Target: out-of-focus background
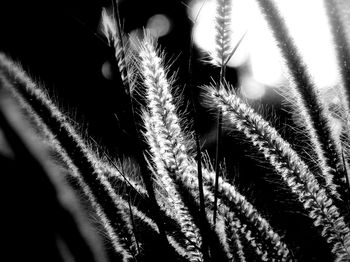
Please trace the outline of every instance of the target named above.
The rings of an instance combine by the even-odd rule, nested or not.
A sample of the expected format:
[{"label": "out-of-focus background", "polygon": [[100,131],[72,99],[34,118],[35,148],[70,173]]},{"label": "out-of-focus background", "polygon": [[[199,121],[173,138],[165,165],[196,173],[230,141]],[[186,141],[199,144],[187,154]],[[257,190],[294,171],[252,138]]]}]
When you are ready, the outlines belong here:
[{"label": "out-of-focus background", "polygon": [[[5,1],[0,2],[0,50],[9,55],[14,59],[20,61],[23,66],[36,81],[45,85],[52,97],[92,135],[97,141],[109,149],[111,153],[132,153],[133,148],[127,134],[122,131],[123,127],[131,119],[123,119],[123,113],[125,109],[125,99],[115,64],[113,49],[109,47],[100,30],[100,18],[102,7],[112,8],[112,1],[83,1],[79,0],[47,1],[36,0],[32,1]],[[186,2],[178,1],[163,1],[121,0],[120,5],[120,13],[125,32],[131,33],[149,26],[156,27],[166,27],[164,34],[159,40],[160,45],[164,47],[167,53],[167,57],[173,64],[172,69],[179,69],[178,86],[183,87],[186,82],[185,75],[187,71],[186,67],[189,53],[191,23],[187,14]]]},{"label": "out-of-focus background", "polygon": [[[126,133],[122,131],[124,125],[129,119],[123,121],[123,113],[125,109],[125,100],[114,60],[113,51],[108,45],[100,30],[100,15],[103,7],[112,9],[112,0],[94,1],[71,0],[55,1],[17,1],[3,0],[0,5],[0,50],[8,54],[20,62],[37,81],[43,83],[53,97],[81,124],[88,129],[90,134],[113,153],[131,153],[133,149]],[[176,89],[184,90],[185,96],[189,94],[190,80],[195,88],[216,79],[218,74],[218,69],[205,62],[209,61],[208,52],[215,51],[214,26],[215,1],[211,0],[120,0],[120,13],[124,30],[127,34],[138,35],[146,27],[159,38],[159,44],[166,53],[166,58],[171,65],[171,72],[177,71]],[[233,6],[232,19],[232,46],[236,45],[240,38],[246,33],[241,45],[229,63],[227,77],[240,91],[243,96],[252,100],[262,100],[270,104],[280,104],[275,89],[285,84],[277,51],[263,19],[253,1],[235,0]],[[300,10],[301,1],[286,1],[279,6],[284,10],[288,10],[286,19],[311,69],[319,86],[326,89],[335,85],[337,81],[337,75],[326,19],[323,13],[321,1],[307,1]],[[208,117],[205,113],[199,122],[203,123],[202,135],[209,135],[206,140],[209,147],[211,139],[208,123]],[[192,55],[194,63],[190,76],[188,70],[192,28],[194,44]],[[307,18],[312,11],[312,19]]]}]

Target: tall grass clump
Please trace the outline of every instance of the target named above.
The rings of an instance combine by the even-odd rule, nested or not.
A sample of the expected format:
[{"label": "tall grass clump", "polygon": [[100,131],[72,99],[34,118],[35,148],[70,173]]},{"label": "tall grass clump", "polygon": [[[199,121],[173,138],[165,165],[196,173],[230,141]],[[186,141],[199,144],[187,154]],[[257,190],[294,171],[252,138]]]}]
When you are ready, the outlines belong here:
[{"label": "tall grass clump", "polygon": [[[26,211],[25,197],[33,198],[34,210],[33,215],[43,222],[42,243],[50,252],[49,257],[35,251],[32,258],[60,261],[241,261],[318,261],[325,258],[329,261],[350,261],[350,202],[349,171],[350,140],[349,129],[350,47],[336,1],[324,1],[336,58],[341,83],[337,88],[340,101],[335,110],[325,99],[314,81],[275,1],[269,0],[255,0],[277,44],[288,81],[283,91],[286,106],[295,120],[291,136],[302,134],[302,148],[286,135],[253,104],[241,96],[237,88],[227,78],[227,65],[243,38],[234,47],[232,43],[231,19],[234,0],[216,0],[215,29],[215,50],[209,54],[209,63],[213,68],[212,82],[197,86],[189,79],[188,87],[199,89],[201,106],[211,113],[205,116],[215,119],[215,153],[205,153],[201,146],[200,119],[193,89],[189,102],[177,89],[175,69],[168,65],[167,54],[157,45],[157,39],[146,30],[137,37],[123,33],[117,4],[113,13],[102,10],[101,28],[114,55],[125,95],[128,99],[128,116],[132,124],[127,131],[136,139],[137,151],[133,159],[109,156],[83,135],[79,128],[53,101],[45,90],[31,79],[21,66],[5,54],[0,54],[0,160],[1,167],[11,166],[12,171],[5,174],[16,195],[16,212],[12,212],[17,236],[26,235],[32,225],[40,229],[41,224],[31,220],[19,219]],[[240,183],[240,177],[230,169],[231,159],[226,157],[223,141],[232,140],[232,145],[243,150],[250,158],[247,163],[257,162],[254,177],[262,184],[262,188]],[[271,190],[276,192],[280,210],[274,210],[274,203],[262,203],[257,198]],[[334,129],[335,118],[341,124],[340,133]],[[63,199],[62,194],[72,195],[72,202]],[[316,248],[311,249],[306,241],[315,241]],[[190,74],[193,57],[190,54],[189,69]],[[288,214],[297,220],[288,221]],[[269,196],[262,201],[272,201]],[[263,171],[271,173],[268,177]]]}]

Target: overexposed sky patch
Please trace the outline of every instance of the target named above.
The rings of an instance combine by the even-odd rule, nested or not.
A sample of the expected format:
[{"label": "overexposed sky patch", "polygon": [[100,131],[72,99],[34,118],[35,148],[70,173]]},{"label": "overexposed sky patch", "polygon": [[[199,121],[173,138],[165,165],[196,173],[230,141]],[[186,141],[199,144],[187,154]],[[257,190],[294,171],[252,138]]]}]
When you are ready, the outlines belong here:
[{"label": "overexposed sky patch", "polygon": [[[313,76],[316,85],[322,88],[333,87],[338,81],[338,76],[330,31],[322,2],[318,0],[282,0],[277,3],[286,21],[288,27],[309,69],[309,73]],[[249,72],[256,82],[266,86],[276,86],[283,80],[281,59],[278,50],[266,23],[257,6],[254,0],[233,0],[232,22],[231,26],[232,34],[232,47],[237,43],[243,34],[247,31],[247,35],[229,63],[228,66],[249,68]],[[206,52],[213,52],[215,48],[215,19],[216,5],[215,0],[207,0],[203,6],[204,0],[193,0],[190,5],[189,10],[189,16],[194,21],[200,9],[197,21],[194,26],[194,42],[198,47]]]}]

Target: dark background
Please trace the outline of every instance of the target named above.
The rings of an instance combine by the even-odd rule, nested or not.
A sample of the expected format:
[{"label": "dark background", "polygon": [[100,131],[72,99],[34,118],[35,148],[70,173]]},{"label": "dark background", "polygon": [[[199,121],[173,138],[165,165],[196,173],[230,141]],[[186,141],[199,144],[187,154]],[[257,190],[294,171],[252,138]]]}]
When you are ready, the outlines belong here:
[{"label": "dark background", "polygon": [[[109,47],[106,40],[100,30],[100,15],[103,7],[112,8],[111,0],[97,1],[66,0],[62,1],[7,1],[1,1],[0,8],[0,50],[11,56],[15,60],[20,61],[24,68],[35,80],[44,85],[54,99],[60,104],[62,109],[69,113],[95,139],[114,154],[122,153],[127,155],[133,152],[126,134],[122,130],[130,119],[123,115],[126,108],[125,97],[115,65],[113,49]],[[120,6],[121,20],[126,33],[146,27],[148,19],[152,16],[160,13],[166,15],[172,23],[172,28],[169,34],[159,39],[159,44],[166,53],[167,62],[172,63],[171,69],[172,73],[177,71],[176,89],[180,91],[184,89],[185,101],[189,100],[189,88],[190,77],[194,87],[209,83],[211,79],[218,74],[218,69],[197,60],[203,59],[203,52],[193,48],[193,70],[189,76],[188,72],[189,50],[191,43],[191,31],[192,23],[187,16],[187,6],[190,1],[165,0],[122,0]],[[106,80],[101,73],[102,66],[107,60],[112,64],[112,71],[115,72],[113,80]],[[201,110],[201,130],[203,134],[208,132],[208,116]],[[236,76],[234,70],[229,70],[229,78],[235,82]],[[196,102],[199,102],[197,90],[195,89]]]},{"label": "dark background", "polygon": [[[109,47],[99,28],[102,7],[111,7],[111,1],[14,1],[0,2],[0,49],[22,64],[25,69],[37,81],[44,84],[53,98],[74,118],[88,130],[89,134],[113,153],[131,153],[129,140],[126,133],[122,131],[131,119],[123,116],[126,109],[125,98],[116,67],[111,69],[116,73],[113,80],[108,80],[103,77],[101,70],[103,64],[109,60],[115,67],[113,49]],[[188,58],[189,53],[191,21],[187,18],[185,2],[179,1],[146,1],[126,0],[121,2],[120,7],[121,18],[126,33],[145,27],[149,18],[154,14],[162,13],[168,16],[172,22],[172,29],[170,33],[159,40],[160,45],[166,49],[168,60],[173,62],[172,69],[179,70],[177,85],[182,89],[186,83]],[[201,71],[202,75],[208,75]]]}]

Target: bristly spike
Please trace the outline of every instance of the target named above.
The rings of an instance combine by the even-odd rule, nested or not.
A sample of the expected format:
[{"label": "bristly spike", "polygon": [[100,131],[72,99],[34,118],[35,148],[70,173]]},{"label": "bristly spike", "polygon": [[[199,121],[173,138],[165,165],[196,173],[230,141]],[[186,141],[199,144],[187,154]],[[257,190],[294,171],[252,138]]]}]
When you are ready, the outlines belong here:
[{"label": "bristly spike", "polygon": [[102,31],[107,39],[109,44],[113,46],[115,52],[115,56],[117,63],[121,79],[125,89],[126,94],[130,94],[133,89],[133,84],[132,75],[130,71],[129,73],[131,67],[130,64],[131,63],[130,56],[128,53],[128,47],[124,35],[121,30],[118,18],[114,18],[112,15],[108,14],[108,11],[103,7],[101,17],[101,23]]},{"label": "bristly spike", "polygon": [[[200,142],[200,136],[199,132],[200,122],[198,111],[198,106],[196,102],[196,97],[193,82],[192,72],[193,68],[193,60],[194,38],[194,33],[192,30],[189,49],[188,64],[187,79],[188,77],[188,88],[190,91],[190,97],[192,109],[191,111],[192,115],[192,120],[194,124],[194,136],[196,151],[197,173],[198,177],[199,189],[199,196],[200,216],[202,220],[203,228],[205,223],[206,217],[206,212],[204,200],[203,184],[202,167],[202,152]],[[202,248],[205,254],[204,250],[208,249],[207,237],[204,231],[203,239],[203,243]],[[196,24],[201,11],[207,0],[204,0],[202,5],[198,12],[194,21],[194,24]]]},{"label": "bristly spike", "polygon": [[[182,133],[170,90],[170,84],[167,79],[162,60],[158,53],[150,36],[146,34],[144,39],[139,46],[140,68],[140,72],[142,75],[146,89],[146,96],[147,106],[149,113],[144,116],[144,120],[146,128],[146,137],[152,137],[151,133],[154,129],[157,134],[157,141],[160,146],[155,148],[153,141],[149,140],[150,149],[152,154],[158,175],[170,197],[176,212],[182,229],[184,233],[189,240],[187,250],[190,261],[203,261],[203,255],[198,249],[201,245],[201,238],[198,228],[194,223],[187,206],[184,205],[181,193],[176,181],[187,172],[188,166],[186,149],[182,142]],[[160,147],[161,153],[156,152]]]},{"label": "bristly spike", "polygon": [[270,27],[272,33],[277,42],[281,55],[285,63],[290,81],[290,90],[293,101],[296,105],[292,105],[300,116],[299,118],[303,124],[302,128],[307,133],[318,163],[316,167],[320,174],[316,178],[320,185],[325,187],[326,193],[330,195],[339,207],[341,212],[344,213],[344,205],[342,197],[346,191],[344,173],[344,169],[341,159],[341,145],[339,137],[335,134],[327,105],[321,99],[320,92],[315,85],[301,56],[298,48],[291,35],[284,18],[280,12],[277,2],[270,0],[256,0],[258,5]]},{"label": "bristly spike", "polygon": [[[213,64],[217,64],[220,68],[220,78],[219,85],[223,82],[225,78],[227,62],[230,56],[231,48],[231,29],[230,31],[231,18],[232,0],[216,0],[217,7],[216,12],[216,49],[213,57]],[[213,220],[214,224],[216,223],[218,194],[217,190],[218,186],[218,179],[220,175],[221,148],[222,124],[222,113],[220,108],[218,112],[216,140],[215,165],[216,179],[215,186],[214,199]]]},{"label": "bristly spike", "polygon": [[348,168],[348,162],[345,158],[345,154],[343,150],[342,152],[342,160],[344,165],[345,171],[344,173],[346,181],[348,188],[348,193],[347,198],[348,196],[348,201],[350,201],[350,174]]},{"label": "bristly spike", "polygon": [[[159,144],[158,137],[159,135],[150,124],[151,122],[149,118],[147,121],[147,113],[145,113],[144,116],[145,127],[148,132],[145,133],[148,142],[152,149],[153,155],[153,162],[158,163],[156,162],[162,163],[162,151]],[[191,175],[196,174],[197,170],[196,165],[191,162],[191,166],[189,166],[191,173],[185,173],[184,176],[179,177],[184,185],[187,187],[190,192],[198,192],[198,179]],[[208,208],[212,207],[214,198],[210,192],[208,196],[208,190],[204,188],[203,195],[205,203]],[[204,221],[201,222],[204,227],[208,222],[208,215],[206,215]],[[204,233],[208,236],[210,236],[210,232]],[[207,241],[213,243],[213,238]],[[192,181],[193,178],[196,181]]]},{"label": "bristly spike", "polygon": [[317,228],[320,228],[321,235],[326,238],[328,242],[332,244],[332,251],[337,258],[341,259],[350,258],[350,231],[338,209],[327,195],[325,191],[319,184],[304,162],[299,157],[295,151],[291,148],[290,144],[283,139],[273,127],[251,108],[237,97],[231,88],[223,88],[218,91],[212,86],[204,87],[205,92],[205,96],[208,106],[221,108],[223,113],[224,119],[228,124],[244,134],[249,141],[259,150],[275,169],[282,179],[290,188],[293,193],[297,195],[299,200],[302,204]]},{"label": "bristly spike", "polygon": [[[5,168],[1,165],[3,176],[2,184],[11,187],[10,197],[11,201],[16,199],[16,206],[10,209],[11,219],[7,225],[11,230],[2,232],[4,237],[11,235],[10,240],[14,234],[16,239],[29,233],[35,233],[36,240],[32,243],[26,243],[20,250],[26,254],[26,259],[40,261],[55,260],[55,254],[60,252],[59,245],[50,239],[57,239],[57,235],[69,250],[71,260],[75,261],[98,262],[107,262],[106,256],[101,248],[99,239],[94,231],[87,230],[90,226],[86,218],[87,213],[83,211],[76,201],[76,196],[58,171],[56,166],[47,154],[47,147],[40,138],[36,137],[34,130],[22,113],[18,101],[12,98],[5,85],[11,85],[0,78],[0,129],[6,140],[6,144],[11,152],[11,157],[14,165],[9,168]],[[23,254],[12,254],[14,249],[6,242],[4,251],[11,255],[11,260],[23,260]],[[4,156],[0,153],[1,164],[5,163]],[[23,239],[18,239],[16,249]],[[29,215],[35,219],[28,218],[28,211],[32,213]],[[41,249],[34,251],[39,244]],[[50,252],[41,252],[44,250],[50,250]],[[62,198],[63,195],[70,198]],[[31,203],[30,207],[25,205]],[[58,252],[53,251],[57,248]]]},{"label": "bristly spike", "polygon": [[342,93],[345,105],[345,113],[349,114],[350,106],[350,96],[349,92],[350,88],[350,45],[348,40],[346,36],[346,30],[345,26],[341,20],[342,19],[340,11],[341,5],[340,1],[330,0],[323,0],[324,4],[326,13],[329,20],[331,31],[333,37],[334,47],[341,78],[342,84]]},{"label": "bristly spike", "polygon": [[[0,55],[0,80],[3,82],[2,87],[10,92],[17,100],[20,105],[31,117],[44,136],[54,148],[65,163],[71,169],[73,177],[89,200],[92,207],[101,220],[104,227],[114,247],[116,252],[122,254],[123,260],[127,261],[132,257],[134,242],[131,236],[130,225],[123,210],[119,207],[120,197],[116,195],[104,172],[101,163],[95,154],[85,142],[69,121],[49,98],[46,93],[35,84],[24,72],[20,67],[16,65],[4,55]],[[100,197],[104,194],[104,198]]]},{"label": "bristly spike", "polygon": [[107,10],[104,8],[102,9],[101,20],[101,28],[103,33],[107,39],[107,40],[110,45],[116,40],[114,39],[117,34],[117,28],[116,21],[109,15]]},{"label": "bristly spike", "polygon": [[240,233],[237,228],[237,226],[233,226],[228,222],[230,221],[225,220],[225,230],[227,235],[229,246],[230,247],[233,261],[242,262],[246,262],[246,258],[244,252],[241,240],[240,239]]},{"label": "bristly spike", "polygon": [[216,5],[215,28],[215,40],[216,44],[215,51],[211,54],[212,62],[215,66],[224,67],[230,55],[231,49],[231,24],[232,4],[232,0],[216,0]]},{"label": "bristly spike", "polygon": [[[231,226],[236,226],[241,225],[236,229],[243,234],[261,258],[271,259],[276,257],[280,260],[284,261],[288,260],[290,253],[286,244],[282,241],[280,236],[274,231],[269,223],[245,197],[239,193],[235,186],[230,184],[220,177],[217,184],[218,186],[218,213],[226,218]],[[214,201],[213,195],[216,177],[214,173],[207,169],[203,169],[203,176],[205,183],[206,197],[207,201]],[[272,251],[267,252],[261,245],[270,246],[272,250],[276,253],[274,255]],[[254,230],[255,231],[254,236],[250,238],[249,234]],[[239,214],[241,220],[240,222],[234,214]],[[191,184],[195,183],[191,180]],[[207,205],[210,206],[209,202]]]},{"label": "bristly spike", "polygon": [[332,0],[325,0],[324,3],[326,13],[329,20],[337,62],[341,79],[339,101],[340,99],[343,108],[341,108],[341,117],[343,121],[344,129],[342,136],[343,147],[341,151],[344,171],[343,174],[345,177],[346,185],[344,192],[348,210],[350,207],[350,193],[349,180],[347,166],[350,163],[344,159],[346,155],[347,159],[350,155],[349,149],[350,141],[350,78],[350,44],[346,36],[346,30],[345,26],[341,20],[341,16],[339,8],[341,8],[339,2]]},{"label": "bristly spike", "polygon": [[[156,201],[152,183],[147,173],[147,167],[145,162],[142,157],[143,146],[141,144],[140,139],[141,141],[140,134],[136,121],[134,106],[134,102],[132,94],[136,86],[136,77],[138,76],[135,64],[133,50],[129,45],[129,40],[126,41],[122,32],[121,24],[119,14],[119,1],[116,0],[116,3],[113,2],[114,13],[113,17],[110,16],[106,17],[106,25],[112,25],[111,33],[115,33],[112,37],[115,51],[115,55],[123,84],[125,89],[125,93],[128,95],[130,110],[130,116],[133,121],[132,122],[133,127],[131,131],[138,138],[136,143],[138,148],[137,154],[140,160],[141,174],[143,180],[147,191],[152,203],[152,209],[155,213],[159,213],[159,207]],[[163,240],[164,247],[166,250],[168,245],[165,231],[164,233],[162,222],[155,218],[155,220],[161,232],[161,237]],[[107,12],[102,11],[102,23]]]},{"label": "bristly spike", "polygon": [[[179,180],[191,192],[198,192],[198,181],[196,175],[196,169],[189,159],[179,122],[174,105],[172,103],[172,96],[169,89],[170,85],[165,76],[166,74],[162,66],[162,61],[155,51],[154,43],[146,38],[146,42],[142,42],[140,46],[140,62],[141,66],[140,70],[144,79],[146,90],[146,97],[148,112],[143,114],[144,123],[146,128],[145,134],[151,150],[153,162],[157,168],[157,171],[161,177],[166,188],[170,191],[169,194],[173,197],[177,197],[172,184],[177,184]],[[262,218],[254,208],[239,194],[231,188],[229,202],[233,200],[236,205],[233,209],[240,213],[253,228],[258,224],[262,241],[270,241],[276,250],[276,255],[282,259],[288,257],[288,250],[285,245],[281,242],[279,236],[273,231],[266,220]],[[222,206],[221,201],[218,201],[219,211],[220,215],[223,215],[231,221],[234,219],[229,209]],[[205,188],[204,193],[206,201],[206,206],[212,206],[214,201],[214,195]],[[259,253],[262,257],[269,257],[268,253],[264,251],[262,245],[254,244]],[[212,187],[214,184],[214,175],[203,174],[204,177]],[[256,241],[250,237],[242,226],[242,233],[247,236],[247,240],[252,244]],[[218,184],[218,190],[222,196],[223,189],[222,186],[223,182],[219,179]],[[174,172],[179,175],[169,177]]]},{"label": "bristly spike", "polygon": [[[219,216],[223,216],[230,226],[241,225],[237,229],[252,247],[258,256],[259,255],[265,261],[278,257],[279,260],[285,261],[288,257],[289,252],[286,246],[281,240],[281,239],[272,229],[267,220],[263,218],[255,208],[231,185],[219,178],[218,185],[218,194],[219,198],[217,203]],[[208,208],[213,209],[214,197],[215,174],[207,169],[203,169],[203,178],[205,183],[204,190],[204,194],[205,204]],[[146,113],[144,117],[146,128],[149,132],[145,134],[149,143],[154,151],[154,156],[153,160],[162,164],[162,155],[160,146],[158,142],[158,138],[159,134],[150,126],[148,126],[151,122]],[[195,160],[191,160],[190,173],[186,173],[184,176],[180,177],[185,185],[193,192],[198,191],[198,181],[196,177],[197,168],[196,170]],[[275,255],[268,252],[262,247],[267,245],[276,250]],[[244,221],[245,226],[235,217],[235,213],[240,214],[240,216]]]}]

